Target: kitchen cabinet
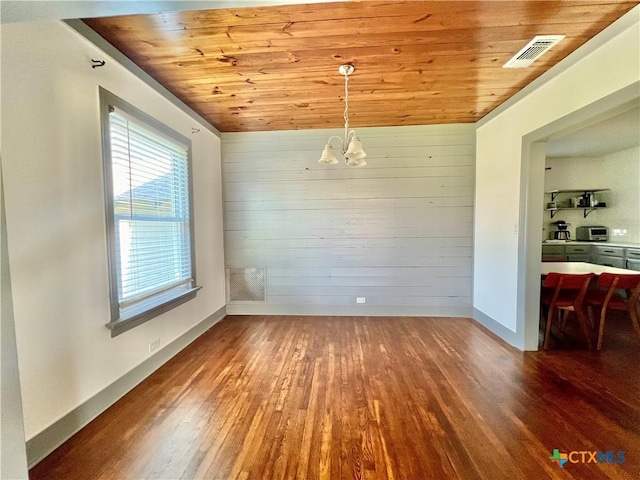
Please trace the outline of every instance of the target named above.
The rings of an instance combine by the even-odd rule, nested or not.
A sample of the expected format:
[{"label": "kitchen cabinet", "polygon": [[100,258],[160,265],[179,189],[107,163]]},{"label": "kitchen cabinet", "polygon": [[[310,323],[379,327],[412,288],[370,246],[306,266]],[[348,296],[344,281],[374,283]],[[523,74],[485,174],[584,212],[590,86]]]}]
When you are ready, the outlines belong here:
[{"label": "kitchen cabinet", "polygon": [[592,249],[590,245],[566,245],[565,249],[566,257],[566,261],[585,262],[590,262],[592,254]]},{"label": "kitchen cabinet", "polygon": [[602,255],[598,255],[596,263],[605,266],[609,266],[619,268],[625,268],[625,261],[623,257],[618,257]]},{"label": "kitchen cabinet", "polygon": [[622,247],[613,247],[597,245],[595,248],[595,263],[602,265],[620,268],[625,268],[625,249]]},{"label": "kitchen cabinet", "polygon": [[640,271],[640,249],[626,248],[626,268],[630,270]]},{"label": "kitchen cabinet", "polygon": [[592,255],[592,245],[555,245],[542,245],[542,261],[550,262],[557,261],[582,262],[590,262]]},{"label": "kitchen cabinet", "polygon": [[553,262],[566,261],[565,245],[542,245],[542,262]]},{"label": "kitchen cabinet", "polygon": [[635,246],[627,246],[624,244],[617,244],[611,245],[603,243],[598,243],[565,242],[561,243],[543,243],[542,248],[542,262],[584,262],[627,269],[640,272],[640,247]]},{"label": "kitchen cabinet", "polygon": [[625,253],[625,249],[622,247],[613,247],[602,245],[595,245],[595,251],[596,255],[601,255],[619,257],[624,257]]},{"label": "kitchen cabinet", "polygon": [[[547,205],[546,211],[549,211],[552,219],[559,210],[583,210],[583,218],[585,218],[593,211],[599,209],[606,208],[606,205],[599,206],[587,199],[592,198],[597,194],[611,189],[581,189],[579,190],[553,190],[544,192],[549,195],[551,200]],[[584,204],[574,205],[571,196],[578,194]]]}]

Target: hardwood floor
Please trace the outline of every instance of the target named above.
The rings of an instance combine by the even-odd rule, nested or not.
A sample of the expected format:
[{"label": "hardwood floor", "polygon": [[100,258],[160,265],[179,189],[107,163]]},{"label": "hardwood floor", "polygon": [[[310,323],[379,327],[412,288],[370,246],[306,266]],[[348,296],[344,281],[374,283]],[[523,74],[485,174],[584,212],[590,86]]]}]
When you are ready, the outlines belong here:
[{"label": "hardwood floor", "polygon": [[[30,471],[32,479],[146,479],[150,478],[271,479],[542,479],[640,479],[640,384],[638,370],[640,343],[635,338],[599,352],[577,351],[517,352],[469,319],[343,317],[228,317],[219,323]],[[563,468],[548,458],[556,448],[565,453],[576,451],[625,451],[625,464],[566,463]]]}]

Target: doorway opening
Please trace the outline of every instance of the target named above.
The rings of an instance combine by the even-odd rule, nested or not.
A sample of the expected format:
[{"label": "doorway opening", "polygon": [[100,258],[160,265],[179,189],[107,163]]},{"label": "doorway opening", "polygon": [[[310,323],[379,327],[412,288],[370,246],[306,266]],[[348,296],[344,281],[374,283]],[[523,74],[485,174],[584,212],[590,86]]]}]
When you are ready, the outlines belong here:
[{"label": "doorway opening", "polygon": [[521,196],[520,222],[524,227],[524,234],[519,238],[518,253],[517,327],[517,331],[523,332],[524,350],[538,350],[538,336],[540,312],[540,291],[541,261],[544,219],[543,215],[546,156],[546,144],[550,141],[577,131],[636,108],[640,105],[640,81],[629,86],[525,135],[522,139]]}]

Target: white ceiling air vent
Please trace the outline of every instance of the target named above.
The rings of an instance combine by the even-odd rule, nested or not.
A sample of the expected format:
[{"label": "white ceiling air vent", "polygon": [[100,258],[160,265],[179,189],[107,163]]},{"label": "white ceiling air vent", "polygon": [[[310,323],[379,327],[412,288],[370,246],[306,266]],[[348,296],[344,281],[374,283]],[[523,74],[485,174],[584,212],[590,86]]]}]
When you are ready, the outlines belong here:
[{"label": "white ceiling air vent", "polygon": [[504,68],[522,68],[527,67],[560,41],[565,38],[565,35],[545,35],[541,36],[536,36],[522,49],[502,67]]}]

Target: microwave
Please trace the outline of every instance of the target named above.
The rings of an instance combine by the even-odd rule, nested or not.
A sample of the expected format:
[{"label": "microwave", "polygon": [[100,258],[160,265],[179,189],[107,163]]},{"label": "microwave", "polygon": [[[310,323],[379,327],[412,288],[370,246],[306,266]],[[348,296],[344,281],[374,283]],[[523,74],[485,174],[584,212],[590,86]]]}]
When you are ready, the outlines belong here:
[{"label": "microwave", "polygon": [[581,241],[608,241],[608,228],[603,226],[582,226],[576,228],[576,240]]}]

